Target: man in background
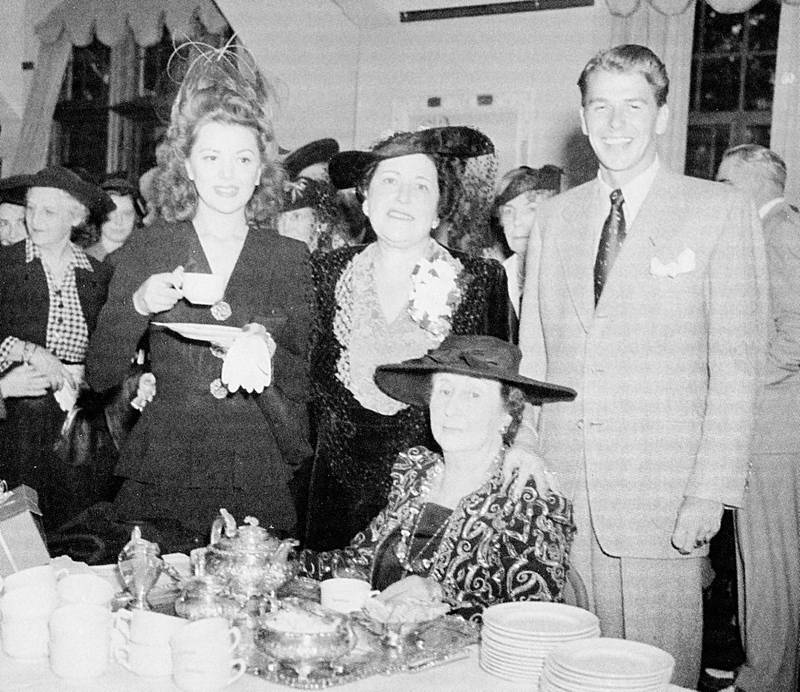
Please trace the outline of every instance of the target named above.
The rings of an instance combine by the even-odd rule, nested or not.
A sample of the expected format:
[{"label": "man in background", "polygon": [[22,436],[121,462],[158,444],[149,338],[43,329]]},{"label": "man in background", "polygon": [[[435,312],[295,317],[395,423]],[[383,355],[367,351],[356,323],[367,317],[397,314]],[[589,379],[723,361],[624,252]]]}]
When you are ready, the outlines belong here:
[{"label": "man in background", "polygon": [[767,359],[762,394],[757,411],[750,470],[743,504],[737,515],[737,532],[741,556],[739,575],[739,604],[746,660],[736,679],[736,688],[750,692],[796,692],[798,680],[798,629],[800,625],[800,215],[783,197],[787,172],[784,160],[764,146],[745,144],[726,150],[716,178],[749,195],[755,204],[762,222],[770,285],[770,315]]}]

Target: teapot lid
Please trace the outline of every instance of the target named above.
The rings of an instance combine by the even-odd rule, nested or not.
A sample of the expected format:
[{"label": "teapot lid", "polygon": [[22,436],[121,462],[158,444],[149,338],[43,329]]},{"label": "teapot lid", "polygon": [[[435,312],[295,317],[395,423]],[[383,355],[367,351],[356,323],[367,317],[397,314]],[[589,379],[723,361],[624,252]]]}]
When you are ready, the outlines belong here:
[{"label": "teapot lid", "polygon": [[[279,539],[264,528],[260,526],[257,518],[249,516],[244,519],[245,523],[237,528],[235,521],[230,513],[223,508],[220,512],[224,525],[224,532],[212,531],[212,546],[219,549],[249,552],[274,551],[280,544]],[[217,541],[213,540],[215,532],[219,534]]]}]

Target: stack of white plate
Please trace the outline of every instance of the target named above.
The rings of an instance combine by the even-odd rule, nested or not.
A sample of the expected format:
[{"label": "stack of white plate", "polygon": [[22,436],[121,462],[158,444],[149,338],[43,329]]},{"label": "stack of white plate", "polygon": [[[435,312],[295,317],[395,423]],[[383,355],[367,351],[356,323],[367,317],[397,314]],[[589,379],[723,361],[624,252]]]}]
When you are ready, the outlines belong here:
[{"label": "stack of white plate", "polygon": [[516,602],[491,606],[484,611],[480,651],[480,665],[486,671],[496,676],[507,680],[532,683],[533,688],[537,684],[547,656],[554,647],[576,640],[600,637],[598,618],[588,611],[568,605],[545,602]]},{"label": "stack of white plate", "polygon": [[602,638],[591,642],[578,641],[569,643],[554,649],[547,659],[541,677],[540,692],[607,692],[611,690],[630,692],[662,692],[668,689],[675,662],[672,656],[659,648],[639,642],[610,638]]}]

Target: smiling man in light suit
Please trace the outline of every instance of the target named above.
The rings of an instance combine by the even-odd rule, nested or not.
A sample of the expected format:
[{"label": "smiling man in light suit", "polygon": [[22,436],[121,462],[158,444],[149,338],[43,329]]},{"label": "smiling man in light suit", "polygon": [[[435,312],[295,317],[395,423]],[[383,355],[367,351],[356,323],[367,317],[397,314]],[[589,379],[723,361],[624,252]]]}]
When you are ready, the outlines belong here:
[{"label": "smiling man in light suit", "polygon": [[653,643],[677,658],[673,682],[695,688],[699,674],[702,632],[701,566],[711,538],[718,531],[724,506],[740,506],[744,489],[755,399],[766,340],[766,275],[759,223],[751,203],[728,187],[671,173],[658,160],[656,140],[666,130],[668,79],[663,63],[646,47],[625,44],[597,54],[586,66],[579,80],[582,100],[579,119],[600,163],[597,178],[542,204],[529,248],[520,337],[526,375],[563,383],[579,391],[576,401],[544,406],[539,423],[543,458],[539,461],[555,474],[561,490],[573,498],[578,529],[570,560],[585,580],[592,608],[600,618],[603,635]]}]

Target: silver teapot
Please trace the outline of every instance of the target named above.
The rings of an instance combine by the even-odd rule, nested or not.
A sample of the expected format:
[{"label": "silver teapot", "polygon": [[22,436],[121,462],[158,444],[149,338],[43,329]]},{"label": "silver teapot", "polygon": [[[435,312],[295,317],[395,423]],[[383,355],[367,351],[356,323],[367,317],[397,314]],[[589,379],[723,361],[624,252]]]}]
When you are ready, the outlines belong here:
[{"label": "silver teapot", "polygon": [[205,573],[218,578],[235,598],[246,601],[252,597],[273,597],[276,590],[296,575],[296,563],[289,558],[298,541],[291,539],[281,540],[259,525],[257,518],[246,517],[242,526],[238,526],[230,513],[223,508],[211,528],[211,542],[205,553]]}]

